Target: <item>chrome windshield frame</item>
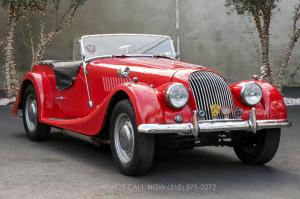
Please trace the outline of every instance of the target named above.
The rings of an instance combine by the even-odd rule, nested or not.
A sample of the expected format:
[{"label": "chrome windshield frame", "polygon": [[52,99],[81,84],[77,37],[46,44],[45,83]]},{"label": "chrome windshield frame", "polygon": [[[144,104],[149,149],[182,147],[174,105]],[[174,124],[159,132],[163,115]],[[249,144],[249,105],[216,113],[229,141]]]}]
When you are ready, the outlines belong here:
[{"label": "chrome windshield frame", "polygon": [[[99,58],[112,58],[116,55],[101,55],[88,58],[86,58],[84,48],[83,40],[84,38],[93,37],[97,37],[116,36],[143,36],[154,37],[158,37],[165,38],[170,40],[172,53],[172,57],[166,56],[166,58],[174,59],[175,61],[176,57],[176,54],[174,44],[172,38],[168,36],[164,35],[146,34],[95,34],[91,35],[85,35],[81,37],[80,42],[80,47],[81,57],[83,62],[88,62],[91,60],[93,60]],[[147,54],[125,54],[124,57],[154,57],[157,55]],[[120,56],[122,56],[121,54]]]}]

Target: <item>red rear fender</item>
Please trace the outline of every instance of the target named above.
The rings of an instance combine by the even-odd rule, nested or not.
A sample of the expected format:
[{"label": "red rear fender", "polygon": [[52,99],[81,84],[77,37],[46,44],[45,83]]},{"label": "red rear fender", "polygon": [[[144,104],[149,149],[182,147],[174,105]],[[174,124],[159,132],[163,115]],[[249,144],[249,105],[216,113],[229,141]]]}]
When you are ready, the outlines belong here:
[{"label": "red rear fender", "polygon": [[13,111],[11,111],[15,114],[17,114],[18,110],[22,107],[22,99],[23,93],[27,86],[30,84],[34,87],[36,94],[39,112],[37,113],[40,121],[42,117],[46,117],[47,115],[47,110],[51,109],[53,106],[53,96],[49,81],[48,80],[47,76],[42,73],[38,72],[33,72],[31,71],[26,74],[23,79],[19,93],[14,104]]}]

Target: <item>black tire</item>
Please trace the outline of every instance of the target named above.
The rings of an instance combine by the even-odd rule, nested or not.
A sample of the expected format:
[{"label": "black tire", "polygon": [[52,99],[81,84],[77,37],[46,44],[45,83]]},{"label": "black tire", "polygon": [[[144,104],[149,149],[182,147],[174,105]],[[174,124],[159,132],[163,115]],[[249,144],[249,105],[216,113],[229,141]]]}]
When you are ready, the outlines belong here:
[{"label": "black tire", "polygon": [[[51,128],[51,127],[45,124],[40,123],[38,120],[37,116],[38,114],[36,114],[36,117],[34,117],[36,120],[35,128],[33,130],[29,125],[27,121],[25,120],[29,117],[27,113],[26,115],[26,102],[29,97],[37,103],[35,90],[33,86],[32,85],[28,85],[24,91],[24,93],[22,99],[22,109],[23,119],[23,123],[27,137],[31,140],[34,141],[43,141],[48,139]],[[36,106],[36,112],[38,113],[38,106]]]},{"label": "black tire", "polygon": [[[148,172],[152,165],[154,154],[154,136],[150,135],[141,134],[137,132],[137,128],[136,124],[135,113],[133,108],[129,100],[122,100],[116,104],[114,108],[111,116],[110,125],[110,131],[111,149],[114,161],[121,173],[130,176],[135,176],[142,175]],[[122,136],[121,129],[122,128],[116,127],[120,125],[118,125],[119,117],[128,117],[132,125],[132,130],[130,131],[133,136],[133,142],[132,140],[133,145],[130,145],[132,150],[131,156],[127,162],[122,161],[122,159],[117,147],[119,146],[119,151],[121,145],[118,144],[116,140],[119,140],[114,136]],[[118,128],[120,130],[114,130]],[[118,131],[118,134],[114,133]],[[124,125],[125,122],[121,123]],[[121,138],[118,139],[121,140]]]},{"label": "black tire", "polygon": [[265,130],[259,131],[255,134],[253,134],[249,136],[245,136],[241,135],[233,137],[234,150],[237,156],[243,163],[251,165],[262,165],[267,163],[272,160],[276,153],[279,146],[281,131],[281,129],[267,129]]}]

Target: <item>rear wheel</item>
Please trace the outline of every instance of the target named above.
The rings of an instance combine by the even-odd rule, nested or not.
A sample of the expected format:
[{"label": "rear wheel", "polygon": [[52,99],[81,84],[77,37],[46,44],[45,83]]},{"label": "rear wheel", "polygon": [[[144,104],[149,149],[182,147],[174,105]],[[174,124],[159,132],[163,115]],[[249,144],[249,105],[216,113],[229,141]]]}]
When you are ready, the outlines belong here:
[{"label": "rear wheel", "polygon": [[140,175],[144,174],[151,168],[154,154],[154,137],[151,135],[146,135],[138,133],[136,124],[135,113],[131,104],[129,100],[123,100],[116,104],[113,110],[111,119],[110,124],[110,134],[112,154],[115,162],[121,172],[126,175],[133,176]]},{"label": "rear wheel", "polygon": [[248,136],[239,135],[237,136],[233,136],[233,142],[234,146],[233,147],[235,152],[237,156],[243,163],[253,165],[262,165],[272,160],[276,153],[279,145],[281,132],[281,129],[266,129],[264,130],[259,131],[255,134],[252,134]]},{"label": "rear wheel", "polygon": [[35,91],[32,85],[30,85],[26,87],[22,100],[22,104],[23,122],[27,137],[31,140],[36,141],[42,141],[47,139],[51,128],[50,126],[43,124],[38,121],[38,109],[36,95]]}]

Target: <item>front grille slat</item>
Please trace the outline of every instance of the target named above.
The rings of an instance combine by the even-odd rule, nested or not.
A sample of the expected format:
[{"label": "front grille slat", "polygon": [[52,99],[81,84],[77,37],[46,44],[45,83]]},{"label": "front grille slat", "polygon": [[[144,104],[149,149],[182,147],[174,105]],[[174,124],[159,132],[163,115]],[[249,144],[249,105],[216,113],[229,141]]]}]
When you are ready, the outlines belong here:
[{"label": "front grille slat", "polygon": [[[209,76],[208,78],[206,73],[202,73],[201,77],[205,80],[204,83],[205,83],[207,87],[206,87],[207,89],[205,93],[208,99],[209,103],[207,106],[208,108],[207,112],[210,112],[210,106],[216,104],[217,104],[217,100],[215,99],[216,95],[217,92],[211,92],[211,87],[215,87],[216,88],[213,83],[214,83],[214,81],[210,82],[209,80],[210,78]],[[213,119],[213,117],[209,113],[210,119]],[[219,115],[217,118],[218,119]]]},{"label": "front grille slat", "polygon": [[[227,84],[221,77],[219,77],[221,81],[222,79],[223,81],[224,95],[226,99],[227,102],[232,102],[227,105],[231,110],[235,110],[234,109],[234,108],[232,100],[232,94]],[[235,117],[233,115],[233,111],[231,113],[231,118]]]},{"label": "front grille slat", "polygon": [[197,106],[198,107],[205,107],[206,102],[207,103],[205,98],[203,98],[204,95],[203,90],[204,92],[203,85],[202,86],[201,82],[198,82],[198,78],[191,78],[191,84],[193,89],[193,93],[196,99],[200,99],[198,100],[196,100]]},{"label": "front grille slat", "polygon": [[[216,88],[216,92],[213,94],[215,98],[215,101],[214,102],[222,106],[224,106],[224,100],[223,96],[224,97],[221,93],[221,89],[219,87],[218,82],[215,76],[210,76],[206,73],[202,73],[206,75],[207,79],[212,78],[213,78],[214,81],[212,81],[212,86]],[[217,119],[221,119],[223,118],[221,114],[219,114],[217,118]]]},{"label": "front grille slat", "polygon": [[[224,88],[222,83],[219,78],[220,77],[213,76],[213,77],[216,82],[218,89],[218,93],[220,97],[221,102],[220,103],[220,104],[222,107],[227,105],[225,103],[228,99],[226,98],[226,94],[224,92]],[[225,117],[221,116],[221,120],[222,119]]]},{"label": "front grille slat", "polygon": [[221,113],[215,118],[212,117],[211,110],[211,105],[217,104],[223,107],[227,106],[231,109],[231,113],[229,116],[230,119],[234,119],[234,108],[232,96],[230,89],[228,85],[224,79],[220,76],[212,72],[206,71],[196,71],[190,75],[189,79],[189,83],[193,93],[194,98],[196,103],[197,109],[204,109],[206,113],[204,120],[220,119],[224,119],[224,117]]},{"label": "front grille slat", "polygon": [[[207,106],[210,102],[206,101],[210,98],[204,98],[205,95],[206,97],[206,90],[205,85],[206,87],[206,81],[203,81],[203,79],[198,72],[193,74],[195,77],[192,76],[191,78],[192,78],[198,83],[193,85],[196,87],[200,87],[200,89],[199,93],[196,93],[196,91],[193,91],[194,96],[197,95],[196,97],[197,101],[196,99],[198,106],[200,103],[198,102],[203,102],[204,104],[199,108],[205,109],[203,110],[207,111]],[[206,114],[206,119],[210,119],[210,115]]]},{"label": "front grille slat", "polygon": [[[218,89],[217,94],[218,92],[219,103],[222,107],[225,106],[226,106],[226,100],[224,92],[223,94],[224,89],[222,89],[221,81],[220,80],[217,76],[213,76],[213,77],[215,81],[215,83]],[[224,117],[221,113],[220,115],[220,119],[224,119]]]},{"label": "front grille slat", "polygon": [[[202,100],[201,96],[203,95],[201,91],[204,89],[200,89],[199,86],[195,86],[198,84],[195,79],[191,79],[190,81],[192,82],[190,83],[193,91],[194,96],[196,99],[200,99],[196,101],[195,101],[197,105],[197,107],[204,107],[204,102],[205,104],[204,100]],[[201,88],[201,85],[200,86]]]},{"label": "front grille slat", "polygon": [[197,78],[196,80],[198,84],[198,86],[200,86],[201,93],[199,94],[201,97],[202,102],[203,100],[203,108],[206,112],[206,116],[208,120],[211,120],[212,118],[210,112],[210,111],[207,106],[210,104],[209,98],[207,92],[206,85],[206,81],[202,81],[201,82],[202,78],[199,74],[195,74]]}]

